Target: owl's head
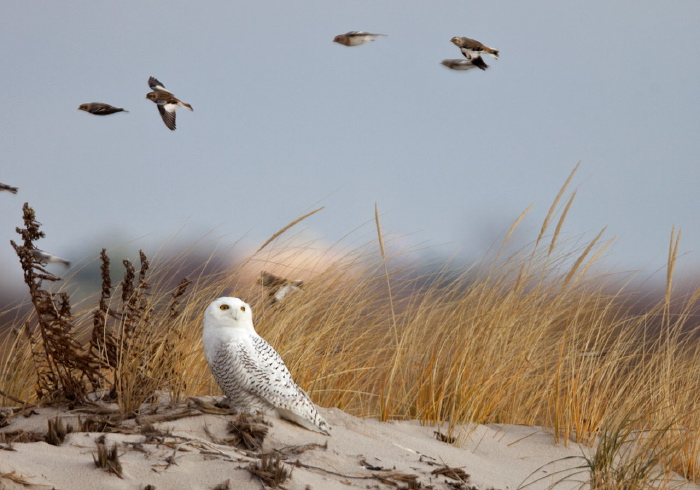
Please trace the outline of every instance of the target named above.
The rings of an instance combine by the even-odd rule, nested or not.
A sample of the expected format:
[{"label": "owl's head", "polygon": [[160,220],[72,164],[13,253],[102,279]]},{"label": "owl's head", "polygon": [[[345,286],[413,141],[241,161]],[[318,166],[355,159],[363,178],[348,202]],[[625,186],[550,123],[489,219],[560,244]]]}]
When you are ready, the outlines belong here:
[{"label": "owl's head", "polygon": [[221,297],[212,302],[205,311],[204,318],[204,329],[213,328],[253,328],[252,315],[252,310],[248,304],[238,298],[232,297]]}]

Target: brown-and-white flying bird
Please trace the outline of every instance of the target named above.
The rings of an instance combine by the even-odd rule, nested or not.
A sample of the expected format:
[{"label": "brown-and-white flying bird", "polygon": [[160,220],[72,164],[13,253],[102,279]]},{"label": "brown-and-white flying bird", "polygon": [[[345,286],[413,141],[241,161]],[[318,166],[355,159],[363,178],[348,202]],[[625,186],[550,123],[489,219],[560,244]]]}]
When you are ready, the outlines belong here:
[{"label": "brown-and-white flying bird", "polygon": [[51,263],[60,263],[66,266],[66,267],[70,267],[70,261],[67,260],[54,255],[39,249],[33,249],[32,252],[36,261],[44,265]]},{"label": "brown-and-white flying bird", "polygon": [[458,71],[464,71],[472,69],[478,67],[471,60],[465,59],[446,59],[441,62],[441,64],[450,69]]},{"label": "brown-and-white flying bird", "polygon": [[148,81],[149,86],[153,91],[147,94],[146,98],[156,103],[160,114],[166,126],[171,130],[176,130],[176,110],[178,106],[184,107],[193,112],[193,109],[191,105],[183,102],[175,97],[169,90],[165,89],[164,85],[155,78],[151,76]]},{"label": "brown-and-white flying bird", "polygon": [[267,272],[263,271],[259,280],[260,284],[269,289],[269,296],[271,300],[270,304],[274,304],[283,300],[288,295],[296,291],[302,291],[304,280],[291,280],[277,276]]},{"label": "brown-and-white flying bird", "polygon": [[467,60],[470,60],[474,65],[485,71],[488,66],[481,57],[481,53],[486,53],[497,59],[499,58],[499,50],[484,45],[480,42],[470,38],[454,36],[451,40],[460,50]]},{"label": "brown-and-white flying bird", "polygon": [[5,184],[0,183],[0,191],[8,191],[14,194],[17,194],[18,190],[18,188]]},{"label": "brown-and-white flying bird", "polygon": [[379,37],[387,35],[381,34],[375,34],[363,31],[350,31],[346,33],[338,35],[334,37],[333,42],[341,44],[347,46],[358,46],[374,40]]},{"label": "brown-and-white flying bird", "polygon": [[91,114],[103,116],[113,114],[119,112],[130,112],[124,109],[116,107],[105,103],[93,102],[91,103],[87,103],[81,104],[78,108],[78,110],[82,110],[87,112]]}]

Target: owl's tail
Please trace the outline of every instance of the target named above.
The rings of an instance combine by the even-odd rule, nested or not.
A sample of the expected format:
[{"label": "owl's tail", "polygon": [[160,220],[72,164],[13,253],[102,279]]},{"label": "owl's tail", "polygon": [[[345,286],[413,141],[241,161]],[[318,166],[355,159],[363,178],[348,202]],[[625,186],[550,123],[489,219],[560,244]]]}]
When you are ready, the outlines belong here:
[{"label": "owl's tail", "polygon": [[313,405],[311,405],[312,410],[307,414],[301,415],[292,411],[278,407],[276,409],[280,417],[293,422],[310,430],[330,436],[331,427],[318,413]]}]

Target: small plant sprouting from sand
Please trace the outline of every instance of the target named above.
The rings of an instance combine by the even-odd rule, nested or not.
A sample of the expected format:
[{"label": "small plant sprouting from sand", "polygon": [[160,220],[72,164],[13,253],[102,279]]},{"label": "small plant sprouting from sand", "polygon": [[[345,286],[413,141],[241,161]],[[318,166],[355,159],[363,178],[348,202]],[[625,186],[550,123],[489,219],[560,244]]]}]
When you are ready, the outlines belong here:
[{"label": "small plant sprouting from sand", "polygon": [[48,420],[48,428],[46,438],[46,443],[56,446],[60,446],[64,441],[67,434],[73,432],[73,427],[70,425],[66,425],[61,417],[56,417]]},{"label": "small plant sprouting from sand", "polygon": [[264,420],[262,416],[243,413],[238,413],[230,419],[226,429],[232,437],[225,439],[225,443],[250,451],[261,451],[263,442],[269,430],[269,423]]},{"label": "small plant sprouting from sand", "polygon": [[223,438],[211,433],[206,426],[205,431],[210,438],[218,444],[233,446],[245,451],[254,453],[262,450],[264,440],[268,433],[271,424],[265,420],[263,416],[259,414],[250,414],[241,412],[234,415],[229,421],[227,425],[227,431],[231,436]]},{"label": "small plant sprouting from sand", "polygon": [[122,466],[119,457],[118,443],[115,443],[108,449],[104,434],[96,439],[96,443],[97,453],[92,455],[95,466],[102,469],[123,479]]},{"label": "small plant sprouting from sand", "polygon": [[223,482],[215,486],[210,490],[231,490],[230,483],[230,479],[228,479]]},{"label": "small plant sprouting from sand", "polygon": [[280,455],[276,454],[263,454],[260,460],[252,462],[247,468],[251,475],[258,478],[262,482],[265,487],[273,488],[277,488],[288,479],[291,477],[292,470],[285,467]]}]

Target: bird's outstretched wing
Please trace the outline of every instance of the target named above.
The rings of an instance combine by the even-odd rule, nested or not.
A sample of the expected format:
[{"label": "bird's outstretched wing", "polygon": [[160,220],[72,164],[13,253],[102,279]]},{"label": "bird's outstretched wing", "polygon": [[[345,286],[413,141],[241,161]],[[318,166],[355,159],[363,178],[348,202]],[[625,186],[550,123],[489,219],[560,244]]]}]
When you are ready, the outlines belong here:
[{"label": "bird's outstretched wing", "polygon": [[99,104],[92,107],[91,113],[97,115],[109,115],[118,112],[129,112],[123,109],[115,107],[108,104]]},{"label": "bird's outstretched wing", "polygon": [[171,93],[170,91],[166,89],[162,83],[158,81],[155,77],[151,76],[148,81],[149,87],[153,90],[166,92]]},{"label": "bird's outstretched wing", "polygon": [[486,64],[481,56],[476,56],[478,57],[475,57],[471,60],[474,65],[483,70],[486,70],[489,66]]},{"label": "bird's outstretched wing", "polygon": [[162,105],[158,104],[157,106],[160,114],[166,126],[171,130],[176,130],[176,112],[177,104],[166,104]]}]

